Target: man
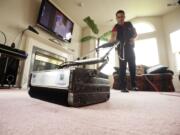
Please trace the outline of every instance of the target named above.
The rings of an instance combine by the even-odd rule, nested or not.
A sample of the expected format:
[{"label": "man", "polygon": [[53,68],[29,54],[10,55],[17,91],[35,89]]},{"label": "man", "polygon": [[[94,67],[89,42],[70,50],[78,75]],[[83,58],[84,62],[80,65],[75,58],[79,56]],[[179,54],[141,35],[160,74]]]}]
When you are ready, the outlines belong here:
[{"label": "man", "polygon": [[120,80],[120,90],[123,92],[128,92],[128,90],[126,87],[126,72],[127,62],[129,68],[131,79],[131,84],[132,90],[137,90],[135,79],[136,73],[135,55],[134,50],[134,40],[137,36],[136,30],[135,29],[131,23],[132,22],[125,22],[125,13],[123,10],[119,10],[118,12],[117,10],[116,17],[117,23],[114,27],[112,31],[112,37],[110,42],[112,42],[118,40],[120,41],[120,44],[118,48],[119,61],[120,67],[120,71],[119,76]]}]

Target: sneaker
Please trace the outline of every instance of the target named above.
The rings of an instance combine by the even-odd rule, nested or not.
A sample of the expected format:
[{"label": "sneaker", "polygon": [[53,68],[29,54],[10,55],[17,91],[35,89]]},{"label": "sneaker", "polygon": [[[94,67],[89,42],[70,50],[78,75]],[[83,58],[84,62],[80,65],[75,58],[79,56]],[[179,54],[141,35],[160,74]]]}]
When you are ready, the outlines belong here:
[{"label": "sneaker", "polygon": [[132,87],[132,91],[138,91],[139,90],[138,87]]},{"label": "sneaker", "polygon": [[126,87],[125,89],[122,89],[121,92],[126,93],[130,92],[129,91]]}]

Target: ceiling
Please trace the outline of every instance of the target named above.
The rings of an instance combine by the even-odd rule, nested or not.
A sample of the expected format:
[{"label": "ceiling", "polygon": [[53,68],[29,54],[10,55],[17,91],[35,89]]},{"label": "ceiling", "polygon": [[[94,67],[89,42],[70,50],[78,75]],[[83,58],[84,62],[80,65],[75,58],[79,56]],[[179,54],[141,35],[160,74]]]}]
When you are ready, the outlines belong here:
[{"label": "ceiling", "polygon": [[53,0],[57,5],[75,21],[81,26],[85,26],[85,24],[82,20],[87,16],[91,16],[95,21],[98,25],[111,25],[115,23],[115,14],[117,10],[121,9],[125,10],[126,14],[126,19],[128,20],[136,17],[149,16],[154,16],[163,15],[171,11],[176,8],[178,8],[176,6],[172,7],[167,7],[167,4],[172,2],[176,2],[178,0]]}]

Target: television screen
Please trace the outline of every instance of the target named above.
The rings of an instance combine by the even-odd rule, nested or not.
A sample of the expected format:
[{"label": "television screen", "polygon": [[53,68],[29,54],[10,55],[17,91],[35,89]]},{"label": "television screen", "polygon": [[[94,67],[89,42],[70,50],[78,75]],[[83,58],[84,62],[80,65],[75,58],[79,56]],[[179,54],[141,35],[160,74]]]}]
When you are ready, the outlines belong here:
[{"label": "television screen", "polygon": [[64,40],[65,41],[71,42],[73,28],[73,24],[74,25],[72,21],[59,10],[51,3],[47,0],[43,0],[41,6],[39,15],[37,23],[43,28],[48,31],[55,35],[60,39]]}]

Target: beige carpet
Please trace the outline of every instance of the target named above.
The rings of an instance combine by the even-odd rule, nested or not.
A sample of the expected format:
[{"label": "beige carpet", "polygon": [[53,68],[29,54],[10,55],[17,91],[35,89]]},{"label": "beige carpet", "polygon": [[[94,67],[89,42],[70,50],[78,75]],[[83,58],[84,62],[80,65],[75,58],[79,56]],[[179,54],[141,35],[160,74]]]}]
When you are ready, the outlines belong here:
[{"label": "beige carpet", "polygon": [[29,97],[26,91],[10,90],[6,91],[4,90],[0,90],[0,135],[180,135],[180,94],[174,93],[165,93],[145,92],[141,92],[121,93],[117,91],[112,91],[111,97],[110,101],[103,103],[91,106],[79,108],[71,108],[35,99]]}]

